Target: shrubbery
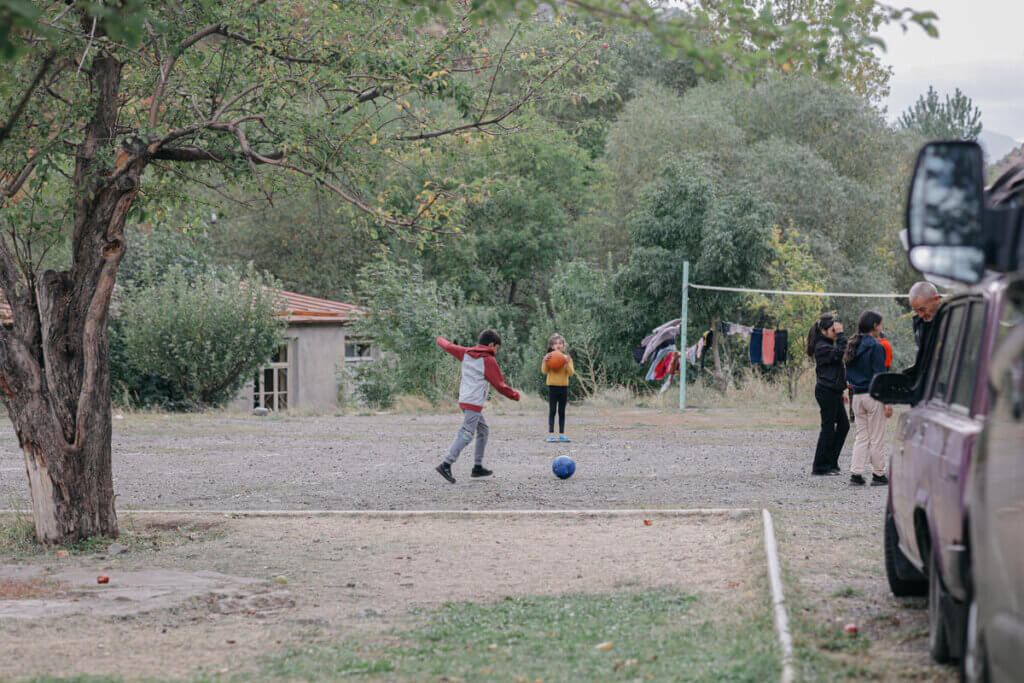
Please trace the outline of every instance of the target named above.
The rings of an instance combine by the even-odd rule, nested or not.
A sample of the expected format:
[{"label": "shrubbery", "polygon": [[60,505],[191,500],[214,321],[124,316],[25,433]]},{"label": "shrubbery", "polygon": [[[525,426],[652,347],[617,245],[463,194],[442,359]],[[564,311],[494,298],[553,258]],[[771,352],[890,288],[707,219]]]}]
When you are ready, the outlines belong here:
[{"label": "shrubbery", "polygon": [[201,236],[154,233],[139,237],[139,250],[127,264],[116,311],[110,323],[112,393],[116,398],[140,407],[158,406],[178,410],[223,405],[231,399],[258,368],[264,365],[284,339],[285,320],[276,314],[280,307],[273,291],[278,287],[250,266],[242,271],[215,267],[206,259]]}]

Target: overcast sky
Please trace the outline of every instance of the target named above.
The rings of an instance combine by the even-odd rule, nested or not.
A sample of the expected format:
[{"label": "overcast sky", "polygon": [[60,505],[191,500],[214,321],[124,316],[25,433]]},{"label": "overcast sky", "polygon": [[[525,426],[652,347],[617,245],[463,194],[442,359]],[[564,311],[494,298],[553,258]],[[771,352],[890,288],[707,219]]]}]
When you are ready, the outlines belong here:
[{"label": "overcast sky", "polygon": [[882,58],[894,67],[890,94],[887,103],[890,118],[895,118],[932,85],[941,93],[952,92],[957,87],[967,94],[981,110],[984,129],[1024,140],[1024,0],[902,0],[888,4],[935,11],[939,16],[937,39],[928,37],[922,30],[913,28],[905,35],[897,28],[887,28],[881,35],[889,48]]}]

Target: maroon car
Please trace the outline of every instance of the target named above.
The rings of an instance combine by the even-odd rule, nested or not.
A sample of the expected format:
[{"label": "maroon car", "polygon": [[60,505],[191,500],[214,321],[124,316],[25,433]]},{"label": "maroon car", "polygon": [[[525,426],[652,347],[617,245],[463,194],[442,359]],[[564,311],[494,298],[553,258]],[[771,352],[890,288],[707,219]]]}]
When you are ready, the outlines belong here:
[{"label": "maroon car", "polygon": [[925,145],[916,165],[907,210],[907,242],[912,266],[927,275],[969,285],[943,302],[911,374],[886,373],[875,377],[869,393],[879,401],[912,405],[899,421],[899,447],[890,464],[890,488],[884,528],[885,562],[890,587],[897,596],[928,594],[931,653],[936,660],[962,659],[964,678],[969,681],[1024,681],[1024,322],[1024,164],[1009,171],[987,190],[982,189],[983,165],[981,150],[975,143],[951,142]]},{"label": "maroon car", "polygon": [[966,615],[967,590],[965,581],[963,555],[965,549],[967,478],[970,460],[988,412],[989,395],[984,382],[996,340],[1005,297],[1006,284],[999,277],[945,300],[936,315],[929,346],[923,353],[919,370],[921,379],[913,407],[900,416],[897,431],[898,447],[891,460],[889,498],[885,520],[885,553],[887,574],[893,594],[900,596],[930,594],[931,653],[938,662],[961,657]]}]

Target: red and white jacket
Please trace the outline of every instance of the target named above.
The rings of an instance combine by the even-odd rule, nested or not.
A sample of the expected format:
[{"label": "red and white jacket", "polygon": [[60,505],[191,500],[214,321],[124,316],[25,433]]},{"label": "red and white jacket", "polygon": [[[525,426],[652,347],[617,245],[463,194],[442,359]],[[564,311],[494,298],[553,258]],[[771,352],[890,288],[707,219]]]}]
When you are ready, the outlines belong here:
[{"label": "red and white jacket", "polygon": [[493,350],[483,344],[470,348],[455,345],[442,337],[438,337],[435,343],[461,362],[461,380],[459,398],[459,408],[481,412],[487,399],[490,383],[499,393],[516,402],[520,399],[520,394],[507,385],[495,359]]}]

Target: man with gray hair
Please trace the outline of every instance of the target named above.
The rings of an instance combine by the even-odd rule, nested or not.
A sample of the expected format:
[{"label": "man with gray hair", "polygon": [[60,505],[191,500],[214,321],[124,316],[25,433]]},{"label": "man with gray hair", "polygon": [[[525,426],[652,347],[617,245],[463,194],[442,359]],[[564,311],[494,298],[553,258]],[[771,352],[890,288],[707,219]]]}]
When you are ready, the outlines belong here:
[{"label": "man with gray hair", "polygon": [[919,281],[912,286],[909,293],[909,303],[915,314],[912,322],[915,338],[918,348],[914,365],[903,372],[916,382],[923,354],[933,330],[934,319],[941,303],[941,299],[935,286],[931,282]]}]

